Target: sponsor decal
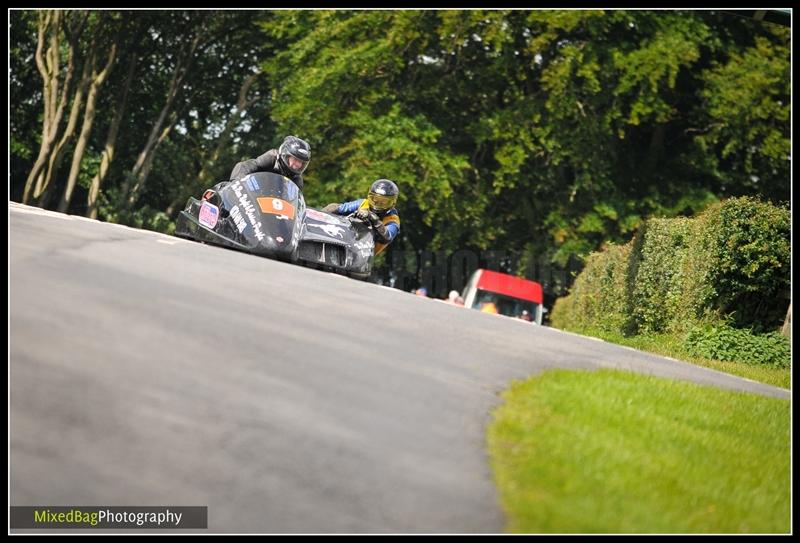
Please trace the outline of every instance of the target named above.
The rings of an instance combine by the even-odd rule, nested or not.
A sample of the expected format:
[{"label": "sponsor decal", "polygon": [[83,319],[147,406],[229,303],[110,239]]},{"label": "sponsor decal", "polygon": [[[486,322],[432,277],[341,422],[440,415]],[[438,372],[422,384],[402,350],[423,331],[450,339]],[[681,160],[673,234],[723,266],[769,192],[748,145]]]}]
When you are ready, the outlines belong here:
[{"label": "sponsor decal", "polygon": [[252,191],[260,191],[260,187],[255,177],[251,176],[246,179],[246,184],[248,189]]},{"label": "sponsor decal", "polygon": [[219,209],[214,205],[204,200],[199,211],[199,223],[202,225],[212,229],[216,226],[219,218]]},{"label": "sponsor decal", "polygon": [[359,240],[354,243],[354,247],[359,251],[360,255],[364,258],[368,258],[372,254],[374,243],[370,238],[370,236],[366,236]]},{"label": "sponsor decal", "polygon": [[230,211],[230,215],[239,233],[243,232],[247,225],[246,220],[243,216],[238,206],[234,206]]},{"label": "sponsor decal", "polygon": [[262,230],[261,222],[257,220],[255,207],[248,195],[244,190],[240,180],[235,181],[237,182],[232,183],[231,188],[236,196],[244,214],[252,226],[254,231],[254,234],[258,241],[262,241],[264,239],[265,235]]},{"label": "sponsor decal", "polygon": [[339,226],[324,224],[326,225],[318,224],[308,224],[309,227],[313,227],[318,228],[324,231],[328,235],[332,237],[338,237],[344,239],[343,233],[345,229]]},{"label": "sponsor decal", "polygon": [[264,197],[260,197],[256,199],[262,212],[272,214],[285,216],[287,220],[295,218],[295,209],[292,204],[284,200],[278,198]]},{"label": "sponsor decal", "polygon": [[341,224],[340,220],[328,214],[317,210],[311,209],[307,209],[306,214],[309,217],[316,220],[330,224]]},{"label": "sponsor decal", "polygon": [[282,243],[284,242],[284,238],[280,236],[277,236],[275,239],[277,242]]}]

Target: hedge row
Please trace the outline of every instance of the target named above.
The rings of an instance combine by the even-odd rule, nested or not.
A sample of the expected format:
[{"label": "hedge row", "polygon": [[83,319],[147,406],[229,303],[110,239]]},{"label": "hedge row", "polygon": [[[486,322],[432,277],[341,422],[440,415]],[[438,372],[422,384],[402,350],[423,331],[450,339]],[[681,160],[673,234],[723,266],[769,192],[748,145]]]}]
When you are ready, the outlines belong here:
[{"label": "hedge row", "polygon": [[789,304],[791,247],[789,210],[750,198],[736,198],[715,205],[696,219],[689,245],[685,271],[687,280],[685,300],[693,315],[699,317],[709,314],[730,317],[735,328],[752,328],[757,332],[766,332],[780,328]]},{"label": "hedge row", "polygon": [[551,318],[555,327],[570,329],[596,328],[630,335],[669,331],[690,331],[700,323],[712,323],[750,331],[750,335],[777,330],[782,323],[789,304],[790,280],[790,217],[788,209],[743,196],[716,203],[695,218],[649,219],[628,244],[621,246],[611,245],[604,250],[590,255],[568,296],[557,300]]},{"label": "hedge row", "polygon": [[557,323],[562,314],[568,314],[572,325],[579,328],[590,327],[598,327],[604,330],[614,331],[626,328],[629,318],[627,301],[620,294],[626,291],[628,278],[627,272],[632,246],[631,242],[623,246],[610,245],[605,251],[591,254],[588,258],[582,271],[574,283],[569,296],[557,300],[551,318],[555,327],[568,328]]},{"label": "hedge row", "polygon": [[630,270],[631,286],[629,303],[632,320],[625,331],[629,333],[642,333],[662,331],[676,322],[676,317],[684,313],[684,286],[686,282],[685,267],[688,249],[688,242],[691,235],[691,219],[683,218],[673,219],[650,219],[637,234],[634,240],[634,251]]}]

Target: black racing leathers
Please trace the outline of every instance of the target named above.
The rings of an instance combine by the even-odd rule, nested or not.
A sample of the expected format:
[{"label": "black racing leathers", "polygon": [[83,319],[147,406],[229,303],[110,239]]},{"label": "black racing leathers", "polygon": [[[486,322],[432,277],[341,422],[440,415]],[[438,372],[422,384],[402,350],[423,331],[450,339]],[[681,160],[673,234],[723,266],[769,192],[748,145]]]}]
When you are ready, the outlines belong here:
[{"label": "black racing leathers", "polygon": [[285,176],[291,179],[298,187],[302,192],[304,183],[302,174],[297,174],[293,172],[285,172],[277,159],[278,155],[277,149],[272,149],[256,158],[243,161],[236,164],[233,169],[230,178],[231,180],[240,179],[252,173],[261,172],[274,172]]}]

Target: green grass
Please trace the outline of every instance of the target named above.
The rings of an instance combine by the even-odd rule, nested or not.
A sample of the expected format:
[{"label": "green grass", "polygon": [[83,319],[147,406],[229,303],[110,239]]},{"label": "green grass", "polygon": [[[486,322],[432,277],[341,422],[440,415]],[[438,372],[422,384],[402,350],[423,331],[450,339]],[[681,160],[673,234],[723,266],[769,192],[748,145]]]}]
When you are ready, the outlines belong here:
[{"label": "green grass", "polygon": [[790,528],[790,401],[705,387],[693,384],[610,370],[587,372],[556,370],[514,385],[504,393],[505,404],[497,409],[487,435],[493,473],[508,520],[508,531],[516,533],[788,533]]},{"label": "green grass", "polygon": [[791,389],[791,369],[744,364],[740,362],[722,361],[705,358],[690,354],[683,345],[683,335],[677,333],[667,334],[640,335],[627,337],[618,332],[610,332],[598,329],[584,329],[576,330],[570,329],[569,331],[584,335],[596,337],[612,343],[628,346],[641,350],[674,358],[727,373],[787,389]]}]

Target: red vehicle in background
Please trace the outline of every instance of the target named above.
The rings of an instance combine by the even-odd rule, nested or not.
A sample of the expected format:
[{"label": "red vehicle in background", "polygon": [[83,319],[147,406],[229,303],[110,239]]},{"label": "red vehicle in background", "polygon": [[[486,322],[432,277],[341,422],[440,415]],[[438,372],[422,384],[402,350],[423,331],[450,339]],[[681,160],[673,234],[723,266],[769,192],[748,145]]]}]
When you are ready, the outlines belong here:
[{"label": "red vehicle in background", "polygon": [[473,274],[465,287],[462,295],[465,307],[522,319],[538,324],[542,324],[543,308],[543,293],[541,283],[506,274],[478,268]]}]

